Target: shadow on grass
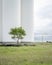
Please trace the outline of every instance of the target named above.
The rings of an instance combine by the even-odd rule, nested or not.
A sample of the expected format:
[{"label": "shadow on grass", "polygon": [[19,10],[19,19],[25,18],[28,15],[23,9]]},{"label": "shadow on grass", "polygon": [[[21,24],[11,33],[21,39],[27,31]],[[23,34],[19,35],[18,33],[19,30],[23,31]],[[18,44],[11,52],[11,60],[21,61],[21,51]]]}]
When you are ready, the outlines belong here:
[{"label": "shadow on grass", "polygon": [[5,46],[6,47],[7,45],[7,47],[11,46],[12,47],[16,47],[27,46],[37,46],[34,44],[30,45],[26,44],[23,45],[19,44],[1,44],[0,47]]}]

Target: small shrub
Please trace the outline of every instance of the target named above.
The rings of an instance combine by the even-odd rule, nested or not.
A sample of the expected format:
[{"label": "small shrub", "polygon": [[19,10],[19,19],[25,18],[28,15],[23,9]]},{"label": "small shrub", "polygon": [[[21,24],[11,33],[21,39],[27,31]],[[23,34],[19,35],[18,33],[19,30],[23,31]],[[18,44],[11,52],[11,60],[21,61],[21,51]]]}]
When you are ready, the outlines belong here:
[{"label": "small shrub", "polygon": [[26,44],[24,44],[24,46],[29,46]]},{"label": "small shrub", "polygon": [[34,43],[32,46],[36,46]]}]

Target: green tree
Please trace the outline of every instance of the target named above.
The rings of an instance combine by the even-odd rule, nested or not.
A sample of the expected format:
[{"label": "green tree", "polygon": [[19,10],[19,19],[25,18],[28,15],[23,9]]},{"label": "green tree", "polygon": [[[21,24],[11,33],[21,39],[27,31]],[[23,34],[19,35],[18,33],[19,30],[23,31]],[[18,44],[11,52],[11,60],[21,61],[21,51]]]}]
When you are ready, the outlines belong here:
[{"label": "green tree", "polygon": [[19,28],[16,27],[15,28],[11,28],[10,32],[8,33],[10,34],[12,39],[17,39],[17,43],[19,43],[19,40],[24,38],[24,37],[26,34],[25,30],[21,27],[17,27]]}]

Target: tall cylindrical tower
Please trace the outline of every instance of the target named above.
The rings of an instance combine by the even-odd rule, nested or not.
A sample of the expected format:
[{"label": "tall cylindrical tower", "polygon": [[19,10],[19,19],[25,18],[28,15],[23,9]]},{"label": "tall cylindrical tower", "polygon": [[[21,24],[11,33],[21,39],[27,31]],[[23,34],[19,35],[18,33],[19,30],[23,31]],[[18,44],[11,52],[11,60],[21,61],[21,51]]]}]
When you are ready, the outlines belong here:
[{"label": "tall cylindrical tower", "polygon": [[33,26],[33,0],[0,0],[0,43],[1,41],[4,42],[13,42],[13,41],[10,36],[9,33],[10,29],[14,27],[18,27],[21,26],[25,29],[26,33],[26,35],[24,39],[23,40],[23,41],[28,42],[33,42],[34,41],[34,37]]},{"label": "tall cylindrical tower", "polygon": [[[1,9],[2,9],[2,14],[1,15],[2,15],[2,21],[1,21],[2,22],[2,42],[13,42],[13,40],[11,39],[11,37],[10,37],[9,32],[11,28],[20,26],[20,16],[22,15],[20,14],[20,0],[2,0],[2,8],[1,8],[1,6],[0,7]],[[1,4],[0,5],[1,5]],[[1,10],[0,11],[1,11]]]},{"label": "tall cylindrical tower", "polygon": [[32,42],[34,41],[34,32],[33,27],[34,29],[33,24],[33,0],[21,0],[21,23],[22,27],[26,30],[26,36],[23,40],[23,41]]}]

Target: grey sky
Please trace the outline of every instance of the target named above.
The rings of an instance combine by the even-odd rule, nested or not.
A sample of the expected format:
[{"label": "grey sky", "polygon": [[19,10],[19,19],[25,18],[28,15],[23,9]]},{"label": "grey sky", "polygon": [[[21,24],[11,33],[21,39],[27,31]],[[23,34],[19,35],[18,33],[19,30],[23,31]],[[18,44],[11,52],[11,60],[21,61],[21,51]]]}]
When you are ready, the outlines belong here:
[{"label": "grey sky", "polygon": [[34,28],[35,32],[45,33],[52,34],[52,0],[34,0]]}]

